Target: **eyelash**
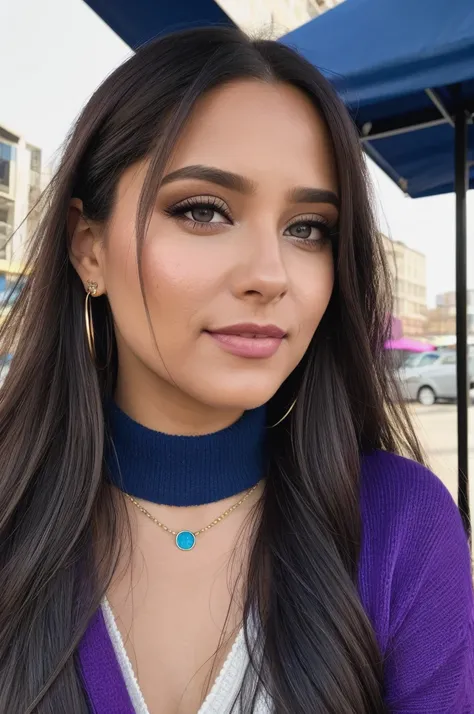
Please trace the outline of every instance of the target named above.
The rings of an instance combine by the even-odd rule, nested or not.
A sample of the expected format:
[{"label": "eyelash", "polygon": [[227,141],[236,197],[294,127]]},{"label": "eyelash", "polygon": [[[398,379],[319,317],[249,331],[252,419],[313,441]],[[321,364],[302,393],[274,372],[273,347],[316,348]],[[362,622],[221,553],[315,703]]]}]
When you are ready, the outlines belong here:
[{"label": "eyelash", "polygon": [[193,209],[198,208],[210,209],[220,214],[230,222],[232,222],[232,216],[226,204],[223,200],[216,197],[206,196],[191,197],[172,206],[164,210],[168,215],[191,225],[193,228],[198,227],[206,229],[206,226],[211,227],[215,227],[216,223],[210,223],[195,221],[186,217],[185,214]]},{"label": "eyelash", "polygon": [[[190,225],[192,229],[209,230],[214,230],[216,225],[224,225],[220,223],[195,221],[184,215],[192,209],[198,208],[211,209],[218,213],[231,223],[233,221],[232,216],[226,204],[223,200],[216,197],[206,196],[191,197],[174,205],[164,210],[166,214]],[[327,220],[322,217],[315,219],[314,214],[298,216],[298,220],[289,223],[285,230],[286,232],[295,226],[303,224],[306,226],[319,229],[322,233],[322,237],[316,240],[307,238],[299,238],[296,236],[291,236],[294,241],[308,245],[313,245],[320,244],[332,239],[335,235],[335,229],[330,226]]]}]

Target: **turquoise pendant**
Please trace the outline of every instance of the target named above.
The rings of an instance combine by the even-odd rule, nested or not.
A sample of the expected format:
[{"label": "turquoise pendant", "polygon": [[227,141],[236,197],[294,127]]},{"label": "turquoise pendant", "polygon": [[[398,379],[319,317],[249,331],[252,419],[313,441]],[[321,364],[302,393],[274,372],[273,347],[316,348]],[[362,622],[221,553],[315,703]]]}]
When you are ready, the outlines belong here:
[{"label": "turquoise pendant", "polygon": [[188,531],[180,531],[176,536],[176,544],[179,549],[186,551],[191,550],[195,545],[196,541],[196,537],[192,532]]}]

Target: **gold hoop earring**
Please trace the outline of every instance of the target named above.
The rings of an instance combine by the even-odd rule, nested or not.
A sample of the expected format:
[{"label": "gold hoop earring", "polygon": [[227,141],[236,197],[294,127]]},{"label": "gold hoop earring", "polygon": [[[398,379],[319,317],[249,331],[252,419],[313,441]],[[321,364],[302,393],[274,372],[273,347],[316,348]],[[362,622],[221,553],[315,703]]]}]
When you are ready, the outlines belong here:
[{"label": "gold hoop earring", "polygon": [[283,422],[288,416],[291,412],[295,406],[297,402],[297,399],[295,399],[287,411],[279,421],[278,421],[274,424],[266,427],[270,429],[274,428]]},{"label": "gold hoop earring", "polygon": [[91,281],[87,281],[85,304],[85,324],[88,347],[92,359],[95,364],[96,360],[94,332],[92,311],[92,307],[89,299],[96,296],[98,287],[98,283]]}]

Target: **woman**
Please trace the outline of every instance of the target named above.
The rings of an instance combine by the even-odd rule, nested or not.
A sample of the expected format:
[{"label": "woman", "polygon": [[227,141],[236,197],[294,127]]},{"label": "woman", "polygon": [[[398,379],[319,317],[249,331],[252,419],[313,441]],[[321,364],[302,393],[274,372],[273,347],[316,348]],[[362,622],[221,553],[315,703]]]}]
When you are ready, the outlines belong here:
[{"label": "woman", "polygon": [[357,137],[345,110],[323,77],[293,51],[271,41],[253,41],[231,29],[202,29],[164,37],[142,48],[99,87],[77,122],[51,190],[50,204],[29,256],[27,284],[3,328],[4,353],[15,347],[15,356],[1,396],[0,712],[13,713],[181,714],[242,712],[298,714],[458,713],[474,711],[471,573],[467,542],[456,507],[442,484],[425,467],[405,413],[391,404],[383,351],[389,308],[386,270],[369,203],[364,164]]}]

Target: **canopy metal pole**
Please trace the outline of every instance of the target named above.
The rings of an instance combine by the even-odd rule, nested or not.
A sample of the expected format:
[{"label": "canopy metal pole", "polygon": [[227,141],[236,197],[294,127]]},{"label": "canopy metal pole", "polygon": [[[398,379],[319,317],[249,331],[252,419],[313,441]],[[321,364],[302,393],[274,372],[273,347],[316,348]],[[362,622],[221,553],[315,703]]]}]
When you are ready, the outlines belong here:
[{"label": "canopy metal pole", "polygon": [[467,115],[460,102],[455,117],[455,182],[456,204],[456,321],[457,343],[457,416],[458,438],[458,504],[465,528],[470,539],[471,533],[469,499],[468,464],[468,414],[469,392],[467,340],[467,251],[466,228],[467,157]]}]

